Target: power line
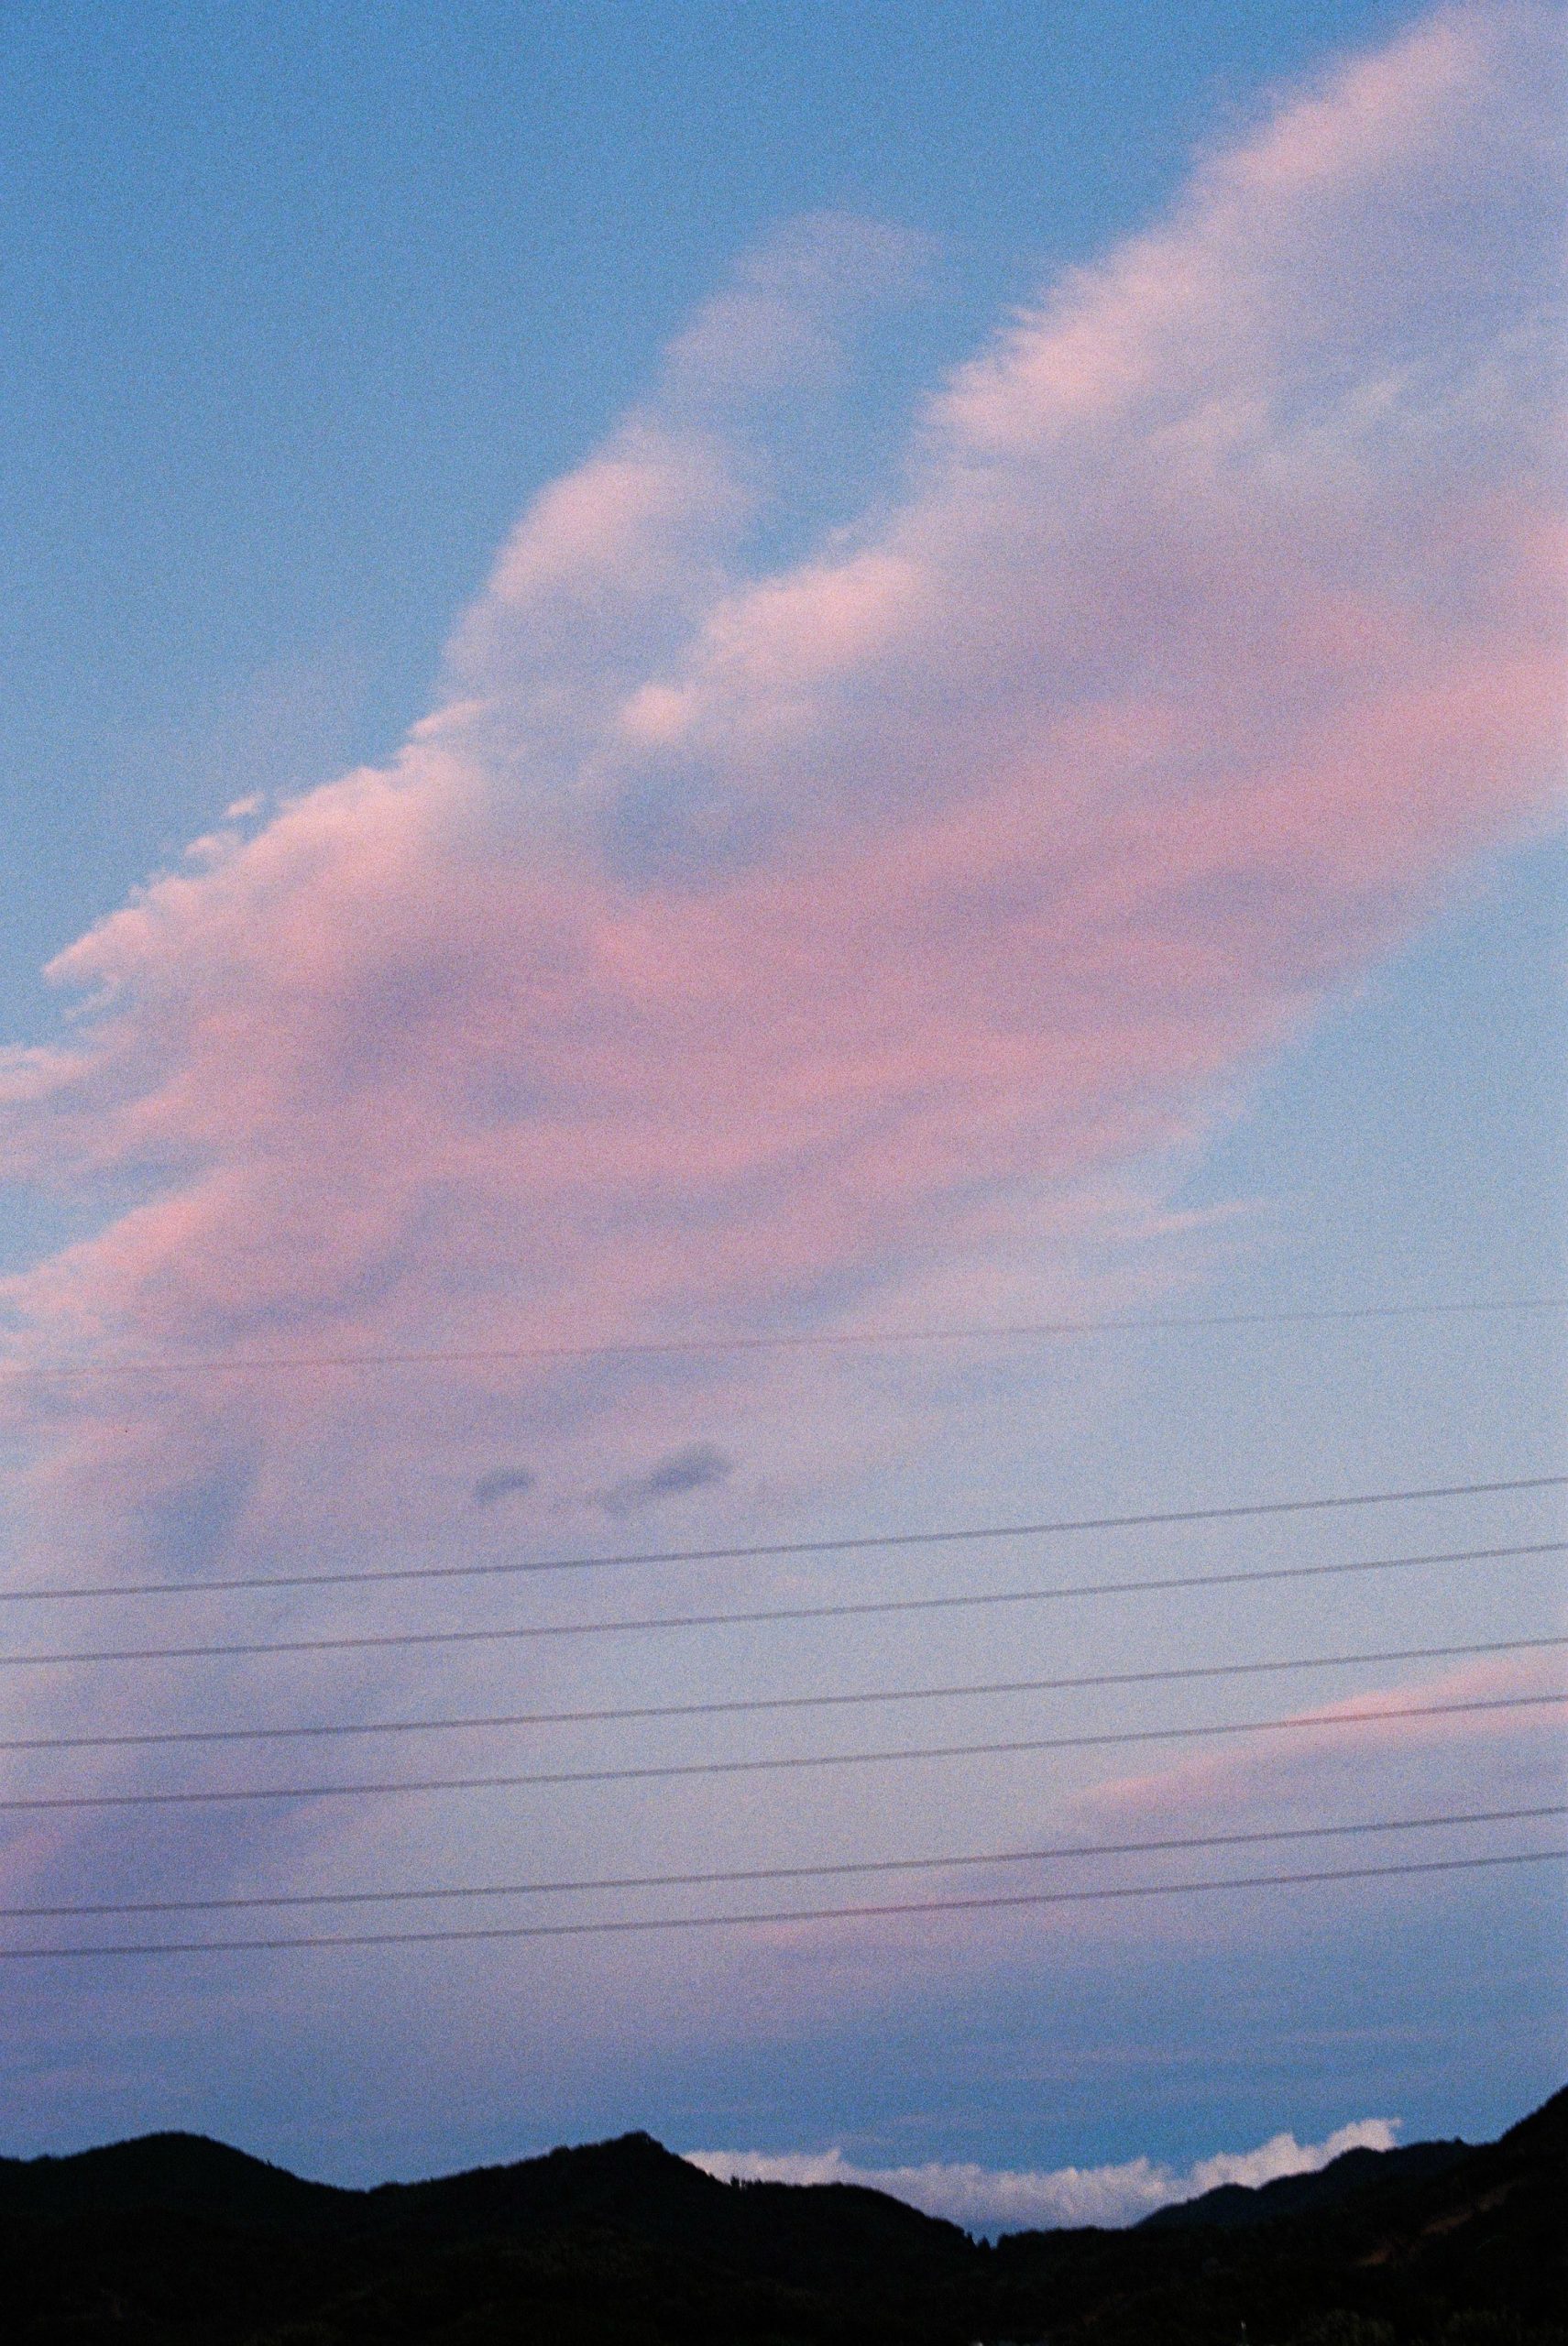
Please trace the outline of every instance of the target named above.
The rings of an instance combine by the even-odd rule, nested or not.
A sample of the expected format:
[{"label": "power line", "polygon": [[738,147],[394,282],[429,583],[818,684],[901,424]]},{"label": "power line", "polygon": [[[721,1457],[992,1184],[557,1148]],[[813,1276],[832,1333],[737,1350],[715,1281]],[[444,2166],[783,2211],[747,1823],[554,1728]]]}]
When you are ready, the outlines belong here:
[{"label": "power line", "polygon": [[1486,1698],[1372,1711],[1307,1713],[1282,1718],[1152,1728],[1096,1731],[1038,1738],[1014,1738],[976,1743],[731,1760],[656,1763],[491,1775],[307,1785],[15,1796],[0,1799],[0,1812],[37,1812],[320,1799],[630,1781],[793,1770],[828,1767],[1027,1753],[1200,1738],[1204,1737],[1366,1725],[1403,1719],[1553,1706],[1568,1703],[1568,1693]]},{"label": "power line", "polygon": [[718,1353],[849,1349],[877,1350],[913,1345],[1273,1326],[1343,1324],[1418,1319],[1541,1313],[1568,1308],[1568,1298],[1529,1299],[1106,1318],[796,1334],[612,1340],[586,1343],[546,1343],[501,1347],[419,1348],[397,1351],[82,1362],[6,1363],[0,1365],[5,1376],[65,1381],[121,1377],[160,1379],[195,1375],[368,1370],[430,1365],[484,1365],[531,1361],[703,1355]]},{"label": "power line", "polygon": [[1568,1803],[1486,1811],[1093,1844],[1062,1844],[1028,1849],[732,1869],[661,1874],[480,1885],[213,1896],[193,1899],[0,1906],[0,1920],[82,1918],[499,1898],[909,1872],[1250,1846],[1266,1843],[1444,1828],[1507,1821],[1534,1821],[1568,1814]]},{"label": "power line", "polygon": [[103,1957],[116,1957],[505,1940],[543,1939],[661,1931],[685,1931],[1030,1908],[1123,1899],[1210,1893],[1217,1891],[1343,1882],[1402,1876],[1431,1875],[1568,1858],[1568,1847],[1399,1862],[1372,1866],[975,1897],[689,1916],[630,1917],[520,1924],[484,1924],[421,1930],[294,1935],[207,1941],[128,1943],[0,1948],[0,1960]]},{"label": "power line", "polygon": [[0,1752],[108,1749],[291,1739],[597,1725],[849,1708],[865,1705],[1058,1693],[1422,1661],[1458,1659],[1561,1648],[1568,1644],[1566,1634],[1431,1647],[1080,1674],[1030,1680],[715,1699],[690,1702],[403,1720],[153,1730],[0,1739]]},{"label": "power line", "polygon": [[987,1592],[849,1601],[828,1604],[553,1624],[527,1624],[455,1631],[404,1632],[100,1652],[0,1656],[0,1667],[28,1664],[238,1657],[398,1646],[558,1639],[980,1608],[1123,1595],[1295,1581],[1415,1568],[1557,1555],[1568,1551],[1568,1540],[1554,1540],[1374,1559]]},{"label": "power line", "polygon": [[[576,1572],[640,1566],[762,1560],[882,1550],[899,1550],[1116,1529],[1146,1529],[1558,1488],[1568,1484],[1568,1474],[1553,1474],[1365,1493],[1340,1494],[1027,1522],[706,1548],[630,1552],[598,1557],[534,1560],[504,1560],[480,1563],[387,1567],[367,1571],[283,1575],[239,1575],[207,1581],[102,1584],[0,1590],[0,1601],[45,1601],[68,1598],[112,1599],[162,1595],[186,1595],[232,1590],[263,1590]],[[158,1650],[122,1657],[0,1657],[4,1659],[158,1659]]]},{"label": "power line", "polygon": [[0,1667],[51,1664],[244,1657],[402,1646],[574,1638],[595,1635],[752,1625],[955,1609],[1299,1580],[1431,1566],[1528,1558],[1565,1552],[1568,1541],[1555,1540],[1374,1559],[1040,1587],[1004,1591],[844,1601],[827,1605],[762,1608],[557,1624],[525,1624],[458,1630],[373,1633],[287,1640],[222,1642],[195,1646],[0,1656]]}]

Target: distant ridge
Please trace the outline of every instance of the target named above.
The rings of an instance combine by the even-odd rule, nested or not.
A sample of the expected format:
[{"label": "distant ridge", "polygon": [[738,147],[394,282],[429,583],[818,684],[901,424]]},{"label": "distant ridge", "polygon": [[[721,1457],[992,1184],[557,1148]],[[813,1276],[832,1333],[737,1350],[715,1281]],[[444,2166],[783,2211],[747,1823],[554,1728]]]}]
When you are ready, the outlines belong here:
[{"label": "distant ridge", "polygon": [[1161,2208],[1139,2221],[1138,2230],[1199,2225],[1231,2227],[1269,2221],[1277,2217],[1325,2209],[1370,2184],[1420,2179],[1442,2174],[1465,2158],[1472,2147],[1458,2138],[1379,2150],[1363,2147],[1347,2150],[1321,2169],[1277,2178],[1259,2186],[1223,2185],[1193,2198]]},{"label": "distant ridge", "polygon": [[420,2183],[351,2189],[313,2182],[203,2136],[168,2132],[59,2158],[0,2159],[0,2232],[6,2258],[5,2343],[9,2346],[955,2346],[1046,2338],[1061,2346],[1228,2346],[1244,2324],[1255,2346],[1443,2346],[1463,2338],[1509,2346],[1568,2346],[1563,2212],[1568,2165],[1568,2091],[1486,2146],[1430,2142],[1387,2153],[1352,2151],[1316,2175],[1217,2191],[1123,2232],[1094,2230],[1010,2234],[992,2246],[874,2190],[846,2185],[720,2184],[643,2133]]},{"label": "distant ridge", "polygon": [[27,2160],[0,2157],[0,2214],[127,2211],[150,2208],[242,2220],[293,2220],[313,2213],[326,2217],[364,2195],[333,2186],[303,2180],[285,2169],[211,2138],[182,2132],[162,2132],[75,2154]]}]

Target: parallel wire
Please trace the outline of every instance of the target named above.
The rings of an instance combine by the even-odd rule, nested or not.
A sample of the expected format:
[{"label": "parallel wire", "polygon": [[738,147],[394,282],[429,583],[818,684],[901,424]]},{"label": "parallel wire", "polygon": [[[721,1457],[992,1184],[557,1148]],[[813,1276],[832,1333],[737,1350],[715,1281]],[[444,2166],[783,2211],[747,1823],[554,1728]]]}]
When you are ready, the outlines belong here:
[{"label": "parallel wire", "polygon": [[[982,1911],[1440,1873],[1562,1859],[1561,1848],[1219,1879],[715,1915],[648,1917],[206,1941],[0,1948],[0,1959],[136,1957],[680,1931]],[[1561,1299],[1505,1303],[1360,1308],[820,1335],[170,1363],[5,1366],[4,1375],[126,1377],[765,1350],[858,1347],[1211,1327],[1349,1321],[1563,1309]],[[0,1803],[8,1811],[363,1795],[730,1773],[1068,1749],[1560,1705],[1562,1694],[1519,1697],[955,1746],[370,1784],[13,1798]],[[0,1750],[84,1749],[681,1717],[1058,1691],[1562,1647],[1568,1639],[1546,1638],[1464,1646],[996,1683],[487,1717],[0,1741]],[[835,1553],[1203,1521],[1554,1487],[1568,1476],[1554,1476],[1038,1523],[619,1556],[279,1576],[239,1576],[202,1584],[212,1590],[328,1585]],[[282,1907],[791,1879],[1126,1854],[1537,1818],[1568,1813],[1559,1806],[1040,1850],[453,1890],[383,1891],[0,1910],[8,1918]],[[142,1661],[534,1635],[576,1635],[1009,1603],[1373,1571],[1562,1551],[1563,1541],[1443,1554],[1049,1589],[526,1628],[0,1658],[7,1663]],[[0,1591],[0,1600],[194,1594],[187,1583]]]},{"label": "parallel wire", "polygon": [[[1559,1488],[1568,1485],[1568,1474],[1553,1474],[1437,1485],[1007,1524],[697,1549],[652,1551],[586,1558],[499,1561],[476,1564],[392,1567],[354,1572],[285,1575],[240,1575],[208,1581],[99,1584],[0,1590],[0,1601],[49,1601],[70,1598],[114,1599],[164,1595],[185,1596],[231,1590],[258,1590],[475,1578],[718,1562],[739,1562],[883,1550],[907,1550],[988,1540],[1067,1535],[1113,1529],[1147,1529]],[[123,1655],[4,1657],[0,1660],[149,1659],[164,1649]],[[258,1650],[248,1647],[174,1650],[183,1651]]]},{"label": "parallel wire", "polygon": [[364,1649],[367,1647],[560,1639],[979,1608],[1113,1595],[1303,1580],[1425,1567],[1540,1557],[1568,1552],[1568,1540],[1552,1540],[1364,1560],[988,1592],[843,1601],[831,1604],[632,1617],[561,1624],[528,1624],[455,1631],[372,1633],[356,1636],[70,1654],[0,1656],[0,1667],[29,1664],[211,1658]]},{"label": "parallel wire", "polygon": [[1210,1893],[1219,1891],[1345,1882],[1400,1876],[1435,1875],[1568,1858],[1568,1847],[1348,1868],[973,1897],[690,1916],[631,1917],[518,1924],[488,1924],[367,1933],[283,1935],[243,1939],[88,1944],[0,1948],[0,1960],[146,1957],[505,1940],[535,1940],[663,1931],[676,1932],[1045,1907],[1113,1900]]},{"label": "parallel wire", "polygon": [[476,1885],[211,1896],[198,1898],[0,1906],[0,1920],[79,1919],[244,1910],[397,1903],[655,1889],[937,1870],[1203,1849],[1549,1818],[1568,1814],[1568,1803],[1400,1818],[1364,1820],[1201,1836],[1166,1836],[1133,1841],[1051,1845],[1027,1849],[729,1869],[659,1874]]},{"label": "parallel wire", "polygon": [[630,1765],[488,1775],[302,1785],[48,1795],[15,1795],[0,1800],[0,1812],[48,1812],[325,1799],[676,1779],[1064,1750],[1332,1727],[1352,1727],[1393,1721],[1556,1706],[1568,1703],[1568,1692],[1350,1712],[1343,1709],[1279,1718],[1075,1733],[1062,1736],[844,1752]]},{"label": "parallel wire", "polygon": [[356,1721],[230,1727],[181,1728],[0,1739],[0,1752],[110,1749],[359,1736],[418,1734],[609,1724],[859,1707],[862,1705],[971,1699],[1168,1683],[1365,1665],[1459,1659],[1562,1648],[1568,1644],[1568,1633],[1429,1647],[1079,1674],[1025,1680],[728,1698],[676,1703],[382,1721]]},{"label": "parallel wire", "polygon": [[363,1370],[427,1365],[481,1365],[540,1360],[705,1355],[718,1353],[850,1349],[880,1350],[901,1346],[1261,1326],[1333,1324],[1419,1319],[1541,1313],[1568,1309],[1568,1298],[1527,1299],[1088,1319],[777,1335],[610,1340],[587,1343],[545,1343],[505,1347],[435,1348],[398,1351],[111,1361],[0,1364],[0,1376],[56,1381],[126,1377],[158,1380],[193,1375]]},{"label": "parallel wire", "polygon": [[0,1656],[0,1667],[244,1657],[395,1647],[546,1639],[966,1609],[1125,1595],[1303,1580],[1461,1563],[1534,1558],[1568,1551],[1568,1540],[1552,1540],[1375,1559],[1018,1589],[676,1615],[634,1617],[586,1622],[509,1625],[461,1630],[392,1632],[284,1640],[230,1641],[192,1646]]}]

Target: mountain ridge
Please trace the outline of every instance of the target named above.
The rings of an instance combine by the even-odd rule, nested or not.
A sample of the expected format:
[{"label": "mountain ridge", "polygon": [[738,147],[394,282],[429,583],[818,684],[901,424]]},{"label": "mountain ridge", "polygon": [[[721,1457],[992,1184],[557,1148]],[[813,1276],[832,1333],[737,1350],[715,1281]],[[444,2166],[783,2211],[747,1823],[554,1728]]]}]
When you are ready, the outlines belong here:
[{"label": "mountain ridge", "polygon": [[1242,2225],[1272,2220],[1274,2217],[1325,2206],[1368,2183],[1384,2183],[1398,2176],[1421,2176],[1442,2173],[1463,2158],[1474,2146],[1456,2137],[1419,2142],[1381,2150],[1363,2146],[1346,2150],[1321,2167],[1278,2177],[1256,2186],[1224,2183],[1190,2199],[1174,2202],[1144,2217],[1135,2229],[1152,2230],[1195,2224]]},{"label": "mountain ridge", "polygon": [[0,2209],[7,2261],[10,2338],[37,2346],[508,2346],[538,2337],[576,2346],[939,2346],[1047,2337],[1059,2346],[1226,2346],[1244,2321],[1255,2346],[1568,2346],[1561,2206],[1568,2156],[1568,2089],[1488,2144],[1433,2143],[1346,2154],[1315,2176],[1203,2195],[1176,2224],[1010,2233],[992,2244],[861,2185],[718,2182],[642,2132],[449,2176],[357,2188],[312,2181],[206,2136],[169,2132],[42,2159],[0,2159]]}]

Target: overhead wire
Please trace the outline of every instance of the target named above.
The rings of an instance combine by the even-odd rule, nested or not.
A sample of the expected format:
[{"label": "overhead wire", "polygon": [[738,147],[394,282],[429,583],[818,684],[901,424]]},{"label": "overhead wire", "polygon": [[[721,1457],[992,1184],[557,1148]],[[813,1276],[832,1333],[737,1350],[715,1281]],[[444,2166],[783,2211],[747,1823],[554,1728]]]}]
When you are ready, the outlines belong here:
[{"label": "overhead wire", "polygon": [[485,1941],[537,1940],[659,1932],[682,1932],[1033,1908],[1130,1899],[1211,1893],[1224,1891],[1348,1882],[1400,1876],[1429,1876],[1568,1858],[1568,1847],[1271,1874],[1203,1878],[1190,1880],[994,1894],[964,1898],[760,1911],[722,1914],[598,1918],[526,1924],[474,1924],[366,1933],[295,1935],[238,1939],[0,1946],[0,1961],[48,1958],[129,1957]]},{"label": "overhead wire", "polygon": [[0,1590],[0,1601],[48,1601],[68,1598],[117,1599],[165,1595],[190,1595],[234,1590],[254,1591],[537,1574],[647,1566],[798,1558],[811,1555],[927,1549],[949,1545],[1138,1529],[1151,1529],[1555,1489],[1568,1485],[1568,1474],[1555,1473],[1431,1485],[1009,1523],[700,1548],[654,1550],[591,1557],[496,1560],[479,1563],[386,1567],[329,1573],[237,1575],[211,1580],[85,1584]]},{"label": "overhead wire", "polygon": [[[151,1362],[3,1365],[0,1375],[76,1379],[493,1364],[510,1361],[890,1346],[1211,1328],[1365,1321],[1562,1310],[1562,1298],[1499,1301],[1050,1321],[883,1332]],[[104,1598],[385,1583],[833,1554],[1201,1522],[1553,1488],[1568,1476],[1545,1476],[995,1526],[581,1558],[524,1559],[321,1573],[237,1575],[201,1584],[165,1582],[0,1591],[0,1601]],[[713,1915],[679,1915],[195,1941],[0,1948],[0,1959],[199,1954],[742,1927],[1026,1907],[1446,1872],[1556,1860],[1568,1851],[1541,1849],[1293,1872]],[[653,1720],[1033,1694],[1561,1648],[1568,1639],[1545,1637],[1464,1645],[995,1683],[448,1718],[0,1739],[0,1750],[22,1752]],[[209,1802],[307,1799],[604,1781],[946,1759],[1311,1728],[1560,1705],[1568,1694],[1541,1694],[959,1745],[356,1784],[26,1796],[0,1801],[3,1810],[72,1809]],[[1568,1814],[1563,1804],[1048,1848],[450,1889],[442,1887],[0,1909],[5,1919],[203,1912],[683,1886],[1025,1863],[1532,1820]],[[10,1664],[152,1661],[523,1637],[577,1636],[1013,1604],[1443,1565],[1562,1552],[1567,1542],[1545,1541],[1420,1555],[1030,1589],[493,1629],[0,1657]]]},{"label": "overhead wire", "polygon": [[664,1780],[1080,1749],[1333,1727],[1349,1728],[1403,1720],[1559,1706],[1568,1702],[1568,1692],[1483,1698],[1390,1708],[1300,1713],[1281,1718],[1080,1732],[1054,1736],[854,1751],[635,1764],[498,1774],[297,1785],[181,1789],[61,1794],[16,1794],[0,1799],[0,1812],[31,1813],[332,1799]]},{"label": "overhead wire", "polygon": [[920,1328],[676,1338],[612,1339],[579,1343],[547,1342],[505,1346],[439,1347],[333,1353],[200,1356],[193,1358],[0,1363],[0,1375],[58,1381],[126,1377],[159,1380],[197,1375],[368,1370],[431,1365],[489,1365],[529,1361],[705,1355],[720,1353],[896,1348],[905,1346],[1253,1327],[1342,1324],[1418,1319],[1545,1313],[1568,1308],[1568,1299],[1551,1297],[1183,1314],[1113,1316]]},{"label": "overhead wire", "polygon": [[583,1622],[525,1624],[453,1631],[373,1633],[337,1637],[74,1653],[0,1656],[0,1665],[240,1657],[405,1645],[541,1639],[758,1625],[1036,1604],[1059,1600],[1306,1580],[1425,1567],[1527,1559],[1568,1552],[1568,1540],[1551,1540],[1382,1558],[1007,1590],[845,1601],[816,1605],[629,1617]]},{"label": "overhead wire", "polygon": [[225,1911],[399,1903],[627,1891],[938,1870],[1163,1853],[1542,1819],[1568,1814],[1568,1803],[1411,1816],[1095,1843],[1070,1843],[998,1851],[720,1869],[645,1875],[533,1880],[511,1883],[233,1894],[190,1898],[0,1906],[0,1921],[85,1919]]},{"label": "overhead wire", "polygon": [[[354,1784],[34,1796],[0,1801],[4,1810],[94,1808],[208,1802],[291,1800],[620,1781],[970,1757],[1362,1724],[1561,1705],[1568,1696],[1545,1694],[1251,1720],[895,1749]],[[392,1734],[679,1717],[1059,1691],[1559,1647],[1568,1639],[1544,1639],[994,1683],[446,1719],[5,1739],[0,1749],[17,1751],[255,1740],[342,1734]],[[1050,1587],[612,1621],[319,1639],[229,1642],[196,1647],[0,1657],[0,1664],[144,1661],[537,1636],[582,1635],[1017,1603],[1322,1576],[1559,1553],[1568,1542],[1545,1541],[1398,1557]],[[616,1556],[320,1574],[243,1576],[203,1585],[216,1589],[340,1585],[350,1583],[847,1552],[1207,1521],[1552,1488],[1568,1475],[1539,1475],[1415,1488],[932,1531]],[[1019,1899],[931,1902],[751,1916],[655,1918],[593,1924],[237,1942],[233,1946],[395,1943],[416,1937],[550,1935],[583,1928],[693,1928],[877,1913],[958,1911],[968,1905],[1051,1902],[1056,1897],[1126,1896],[1435,1869],[1427,1865],[1031,1895]],[[1025,1860],[1025,1852],[941,1859],[871,1861],[858,1866],[736,1869],[705,1875],[639,1877],[641,1886]],[[1503,1816],[1564,1813],[1541,1809],[1442,1820],[1414,1820],[1111,1846],[1070,1854],[1129,1853],[1143,1847],[1209,1847],[1342,1831],[1419,1829],[1427,1823],[1495,1821]],[[205,1911],[232,1903],[317,1903],[415,1896],[504,1895],[550,1884],[468,1891],[367,1892],[247,1901],[162,1902],[102,1906],[93,1912]],[[193,1594],[189,1583],[0,1592],[0,1596],[34,1597]],[[208,1943],[163,1947],[5,1949],[0,1954],[201,1952]],[[1521,1862],[1559,1853],[1537,1852],[1470,1862]],[[554,1887],[626,1887],[630,1882]]]},{"label": "overhead wire", "polygon": [[1378,1559],[1349,1561],[1009,1590],[837,1602],[832,1604],[633,1617],[586,1622],[510,1624],[459,1630],[367,1633],[295,1639],[216,1642],[203,1645],[0,1655],[0,1667],[243,1657],[407,1646],[561,1639],[598,1635],[805,1621],[916,1612],[958,1610],[1124,1595],[1293,1581],[1449,1564],[1524,1559],[1568,1552],[1568,1541],[1554,1540]]},{"label": "overhead wire", "polygon": [[1074,1692],[1429,1661],[1466,1659],[1568,1647],[1568,1633],[1480,1642],[1085,1673],[1031,1679],[710,1699],[688,1702],[388,1720],[116,1731],[100,1734],[0,1738],[0,1753],[112,1749],[361,1736],[422,1734],[674,1720]]}]

